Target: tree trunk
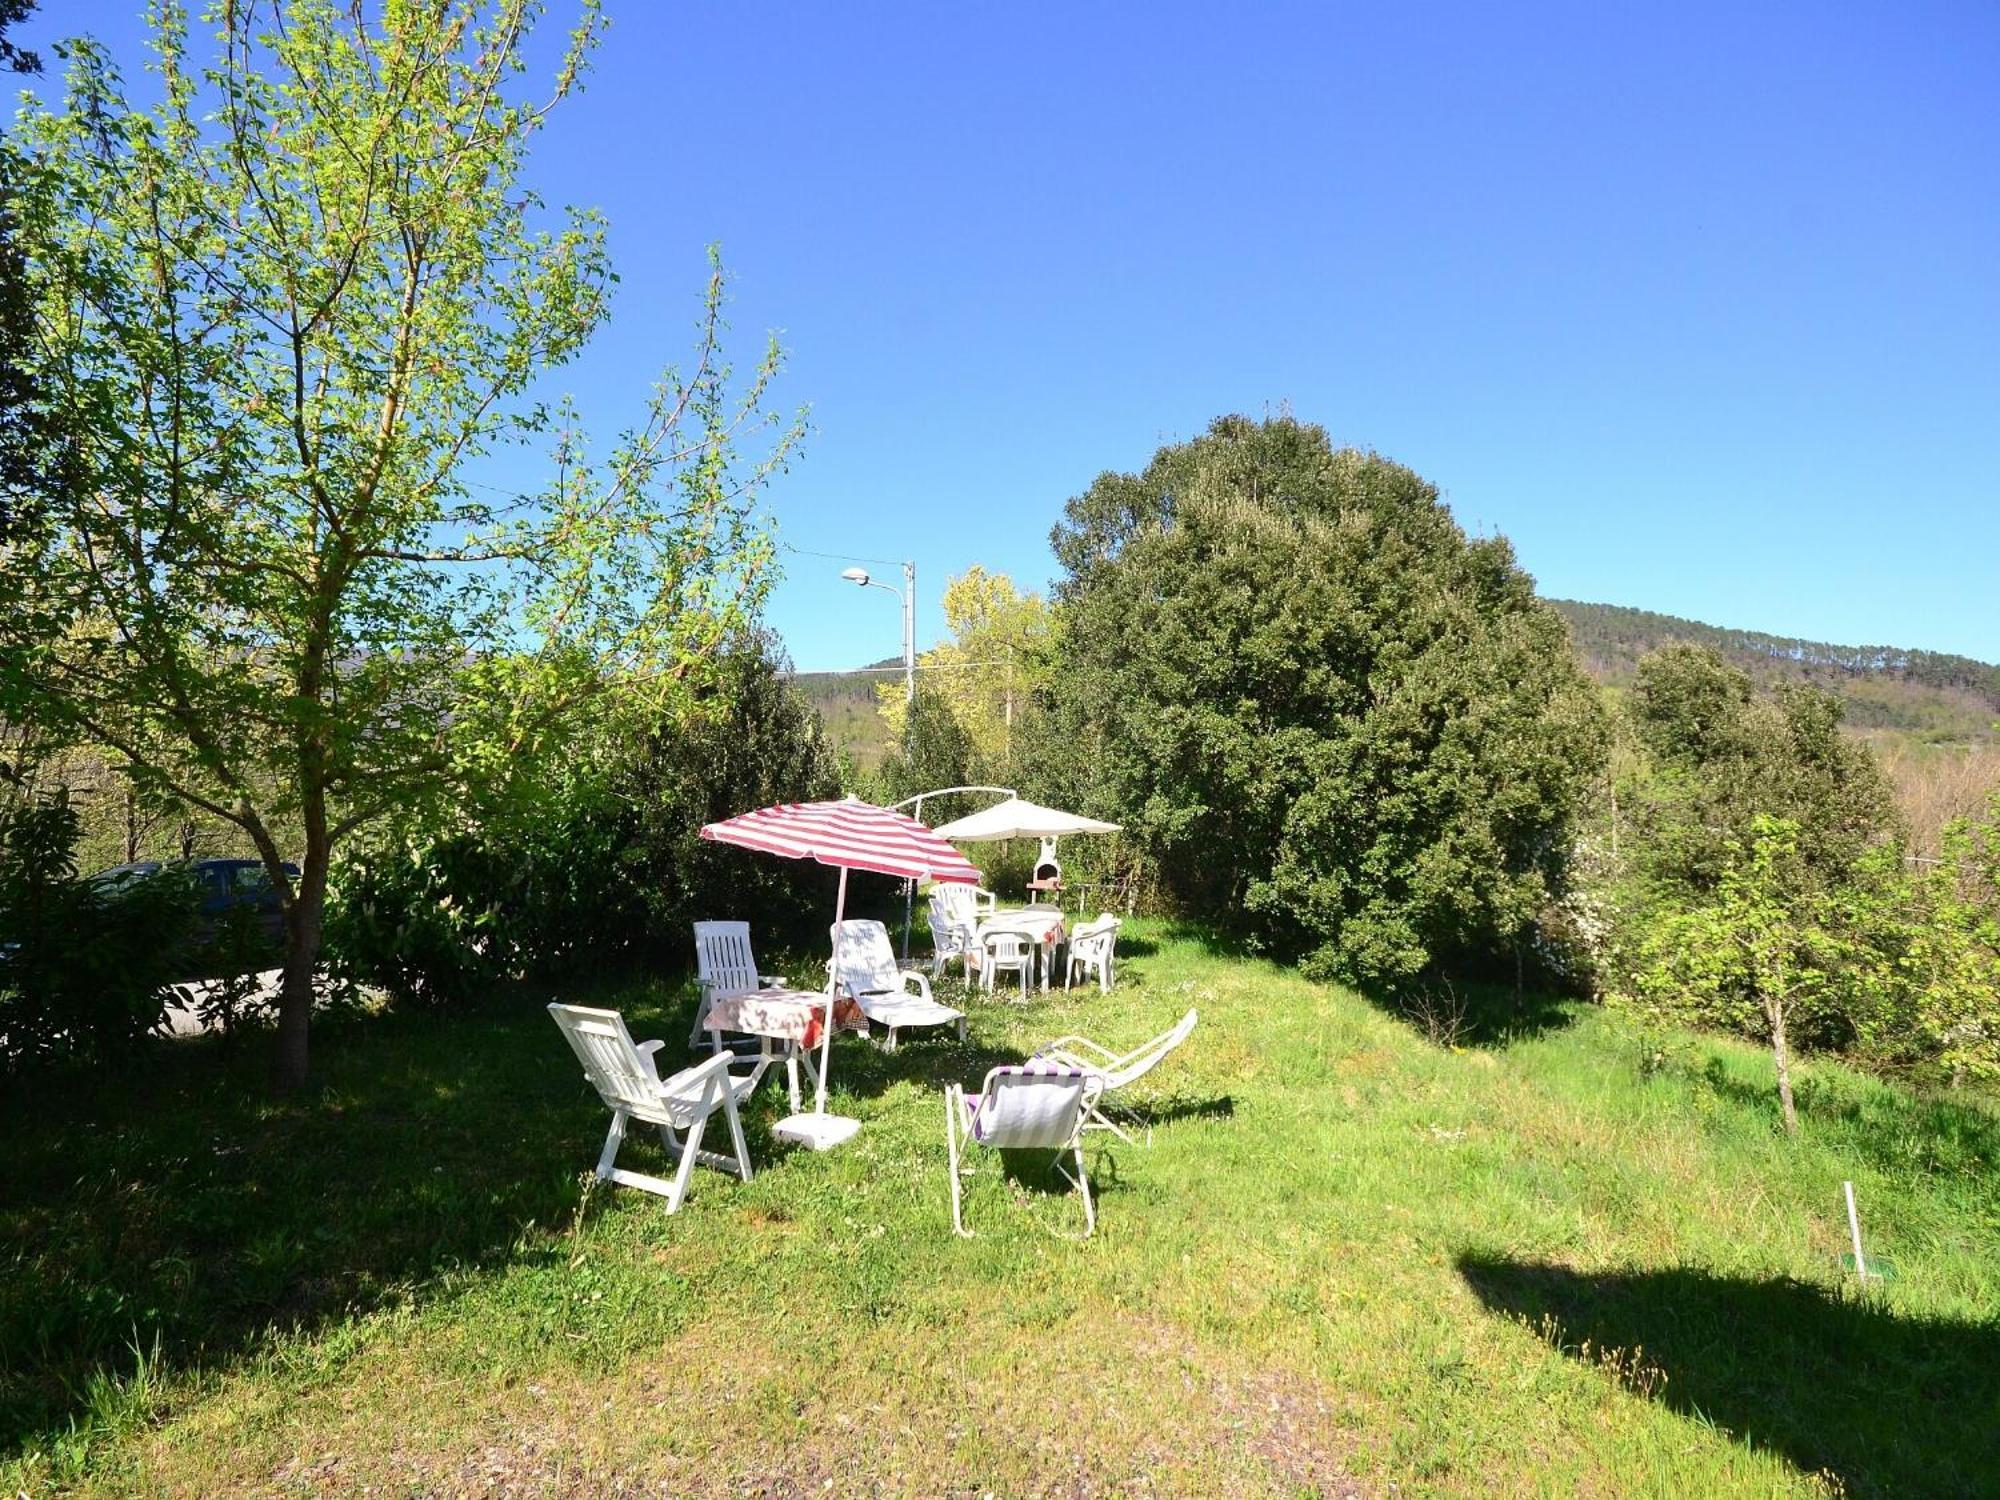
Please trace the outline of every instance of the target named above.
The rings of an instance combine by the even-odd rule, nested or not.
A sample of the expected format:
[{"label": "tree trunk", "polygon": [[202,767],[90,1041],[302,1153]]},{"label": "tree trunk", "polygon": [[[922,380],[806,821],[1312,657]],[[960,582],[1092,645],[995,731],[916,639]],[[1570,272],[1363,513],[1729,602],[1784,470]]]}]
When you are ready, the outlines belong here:
[{"label": "tree trunk", "polygon": [[1771,1035],[1783,1123],[1787,1133],[1796,1134],[1797,1120],[1789,1071],[1789,1060],[1783,1002],[1771,1002],[1766,1005],[1771,1025]]},{"label": "tree trunk", "polygon": [[303,1087],[308,1075],[308,1034],[314,995],[314,980],[321,943],[329,851],[310,847],[305,852],[296,893],[286,913],[286,945],[282,971],[277,1048],[273,1079],[276,1089],[287,1092]]}]

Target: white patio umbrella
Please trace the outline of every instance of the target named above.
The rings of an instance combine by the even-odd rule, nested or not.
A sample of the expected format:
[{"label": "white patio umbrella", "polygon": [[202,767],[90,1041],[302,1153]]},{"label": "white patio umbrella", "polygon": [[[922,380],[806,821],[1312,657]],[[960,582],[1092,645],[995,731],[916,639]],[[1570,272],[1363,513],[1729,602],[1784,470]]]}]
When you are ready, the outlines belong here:
[{"label": "white patio umbrella", "polygon": [[995,805],[940,826],[933,831],[939,836],[954,842],[983,842],[1022,838],[1052,839],[1073,834],[1104,834],[1120,831],[1120,825],[1052,808],[1016,797],[1011,797]]},{"label": "white patio umbrella", "polygon": [[[700,827],[700,837],[790,858],[808,858],[840,870],[835,922],[843,919],[848,870],[855,869],[913,879],[977,884],[979,871],[935,832],[908,815],[850,797],[840,801],[775,805]],[[835,992],[828,985],[816,1106],[811,1113],[790,1116],[773,1128],[775,1134],[821,1150],[846,1140],[858,1129],[859,1121],[826,1113],[828,1065],[834,1028]]]}]

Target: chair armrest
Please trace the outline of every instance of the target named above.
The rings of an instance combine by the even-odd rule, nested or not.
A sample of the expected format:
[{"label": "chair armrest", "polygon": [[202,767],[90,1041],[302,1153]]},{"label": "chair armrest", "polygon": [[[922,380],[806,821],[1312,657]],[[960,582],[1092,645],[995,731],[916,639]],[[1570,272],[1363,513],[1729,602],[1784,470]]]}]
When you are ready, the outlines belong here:
[{"label": "chair armrest", "polygon": [[1117,1055],[1106,1048],[1085,1037],[1072,1035],[1059,1038],[1037,1049],[1037,1056],[1061,1051],[1072,1051],[1078,1048],[1083,1048],[1108,1061],[1115,1060]]},{"label": "chair armrest", "polygon": [[635,1049],[641,1058],[653,1072],[656,1082],[659,1078],[657,1052],[666,1044],[662,1038],[636,1043]]},{"label": "chair armrest", "polygon": [[900,971],[904,989],[908,992],[914,982],[914,992],[925,1001],[933,1001],[929,979],[921,970],[912,969]]},{"label": "chair armrest", "polygon": [[735,1059],[735,1055],[725,1050],[712,1054],[708,1059],[684,1069],[668,1078],[660,1081],[662,1088],[686,1086],[700,1081],[712,1074],[719,1074],[728,1079],[728,1067]]}]

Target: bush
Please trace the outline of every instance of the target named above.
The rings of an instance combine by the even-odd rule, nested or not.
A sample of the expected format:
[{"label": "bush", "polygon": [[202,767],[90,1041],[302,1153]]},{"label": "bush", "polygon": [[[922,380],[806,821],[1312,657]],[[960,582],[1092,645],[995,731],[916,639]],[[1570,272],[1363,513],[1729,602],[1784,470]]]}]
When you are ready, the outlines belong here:
[{"label": "bush", "polygon": [[1504,539],[1469,539],[1421,477],[1374,454],[1333,449],[1319,427],[1230,417],[1195,442],[1162,449],[1142,474],[1106,474],[1071,503],[1052,543],[1069,576],[1057,588],[1064,658],[1034,715],[1034,763],[1057,801],[1123,823],[1172,903],[1340,978],[1398,982],[1441,963],[1505,957],[1527,948],[1537,914],[1562,890],[1571,824],[1604,753],[1598,696],[1575,663],[1561,618],[1537,597]]},{"label": "bush", "polygon": [[684,964],[692,950],[687,924],[706,917],[742,916],[757,924],[759,941],[774,945],[802,937],[828,916],[821,868],[709,843],[697,836],[700,825],[769,803],[837,796],[837,769],[814,710],[795,693],[766,642],[750,641],[732,650],[715,685],[645,724],[610,727],[596,745],[519,783],[456,829],[406,832],[349,853],[337,874],[326,931],[330,963],[345,982],[376,986],[401,1002],[460,1005],[505,980],[617,969],[639,963]]},{"label": "bush", "polygon": [[160,1026],[173,979],[189,959],[197,920],[198,894],[193,882],[173,869],[119,884],[78,879],[75,852],[82,829],[66,794],[41,803],[22,802],[0,812],[0,1068],[15,1070],[63,1058],[94,1062],[119,1055]]}]

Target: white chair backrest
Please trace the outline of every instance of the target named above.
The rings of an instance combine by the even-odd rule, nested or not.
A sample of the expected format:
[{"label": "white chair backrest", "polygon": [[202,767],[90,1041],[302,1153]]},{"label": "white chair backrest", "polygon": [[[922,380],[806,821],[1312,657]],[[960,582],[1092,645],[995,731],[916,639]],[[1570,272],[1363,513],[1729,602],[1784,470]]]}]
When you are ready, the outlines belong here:
[{"label": "white chair backrest", "polygon": [[934,912],[942,912],[948,920],[954,923],[968,922],[974,919],[975,909],[972,887],[958,882],[946,882],[934,886],[931,895]]},{"label": "white chair backrest", "polygon": [[749,923],[741,921],[705,921],[693,923],[699,978],[717,994],[759,989],[760,981],[750,944]]},{"label": "white chair backrest", "polygon": [[1198,1020],[1198,1011],[1191,1008],[1172,1029],[1149,1042],[1123,1060],[1106,1075],[1106,1088],[1122,1088],[1142,1077],[1166,1058],[1183,1043],[1195,1028]]},{"label": "white chair backrest", "polygon": [[[969,896],[970,887],[951,885],[941,885],[933,890],[930,899],[931,922],[934,933],[942,937],[948,933],[962,932],[974,926],[975,920]],[[956,896],[948,896],[946,892],[962,892],[966,894]]]},{"label": "white chair backrest", "polygon": [[1079,925],[1071,935],[1071,946],[1093,951],[1100,947],[1110,948],[1115,942],[1115,936],[1122,924],[1121,920],[1112,914],[1101,914],[1097,919]]},{"label": "white chair backrest", "polygon": [[554,1003],[546,1007],[569,1041],[589,1080],[609,1108],[645,1111],[658,1108],[659,1094],[655,1073],[640,1056],[619,1012]]},{"label": "white chair backrest", "polygon": [[904,986],[886,928],[881,922],[867,919],[849,919],[833,924],[830,930],[833,950],[830,977],[835,986],[854,996],[899,991]]},{"label": "white chair backrest", "polygon": [[997,931],[987,933],[982,940],[987,954],[1000,963],[1010,963],[1027,960],[1028,944],[1022,936],[1014,932]]},{"label": "white chair backrest", "polygon": [[1075,1140],[1086,1111],[1100,1090],[1098,1081],[1077,1068],[1034,1062],[1021,1065],[995,1068],[986,1076],[973,1122],[973,1136],[987,1146],[1002,1149],[1061,1148]]}]

